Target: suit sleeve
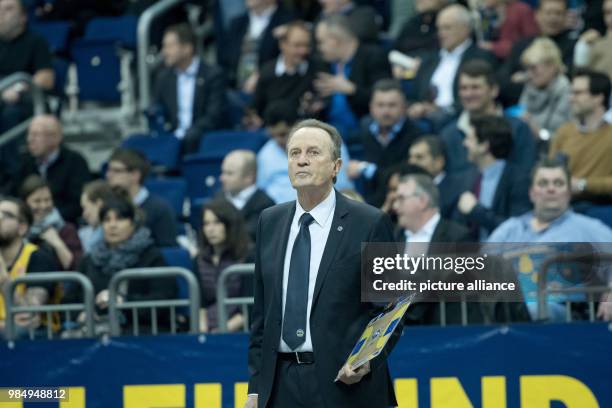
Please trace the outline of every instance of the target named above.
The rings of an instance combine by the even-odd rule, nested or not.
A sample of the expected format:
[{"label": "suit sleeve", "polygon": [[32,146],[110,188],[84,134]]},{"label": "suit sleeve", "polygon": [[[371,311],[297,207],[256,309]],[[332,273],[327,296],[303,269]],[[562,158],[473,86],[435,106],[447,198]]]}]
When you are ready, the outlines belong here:
[{"label": "suit sleeve", "polygon": [[[394,242],[393,226],[387,214],[381,213],[368,239],[368,242],[383,242],[390,243]],[[400,322],[389,339],[386,346],[379,355],[370,362],[372,372],[374,371],[384,364],[388,356],[401,336],[403,329],[403,322]],[[372,304],[371,314],[373,318],[382,311],[383,306],[381,305]]]},{"label": "suit sleeve", "polygon": [[219,68],[211,68],[211,74],[204,86],[204,92],[208,94],[205,103],[203,115],[195,120],[190,128],[186,137],[200,137],[203,132],[223,127],[223,121],[225,106],[225,99],[226,83],[224,74]]},{"label": "suit sleeve", "polygon": [[60,212],[64,218],[70,221],[78,220],[81,215],[80,198],[83,187],[91,178],[88,166],[83,157],[78,154],[74,153],[73,159],[74,161],[73,166],[68,167],[70,172],[71,172],[66,179],[68,184],[65,189],[66,195],[65,200],[58,201],[56,204]]},{"label": "suit sleeve", "polygon": [[[377,47],[371,47],[370,52],[364,53],[363,57],[366,71],[362,82],[358,79],[354,80],[355,88],[355,93],[347,98],[352,110],[356,115],[360,116],[368,113],[372,87],[378,80],[391,77],[391,72],[387,57],[382,50]],[[353,65],[353,69],[357,68]]]},{"label": "suit sleeve", "polygon": [[248,353],[248,363],[249,373],[248,394],[258,394],[258,381],[261,370],[262,348],[264,328],[263,303],[264,299],[260,252],[260,244],[262,237],[262,219],[260,216],[257,229],[254,282],[254,298],[255,302],[253,306],[251,318],[251,330]]}]

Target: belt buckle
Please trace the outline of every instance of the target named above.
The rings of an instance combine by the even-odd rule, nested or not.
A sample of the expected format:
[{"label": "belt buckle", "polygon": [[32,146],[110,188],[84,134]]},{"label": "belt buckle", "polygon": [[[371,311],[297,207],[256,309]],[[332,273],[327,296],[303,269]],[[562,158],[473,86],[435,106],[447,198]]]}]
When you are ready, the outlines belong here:
[{"label": "belt buckle", "polygon": [[299,365],[304,364],[303,361],[302,363],[299,357],[299,352],[294,352],[295,354],[296,360]]}]

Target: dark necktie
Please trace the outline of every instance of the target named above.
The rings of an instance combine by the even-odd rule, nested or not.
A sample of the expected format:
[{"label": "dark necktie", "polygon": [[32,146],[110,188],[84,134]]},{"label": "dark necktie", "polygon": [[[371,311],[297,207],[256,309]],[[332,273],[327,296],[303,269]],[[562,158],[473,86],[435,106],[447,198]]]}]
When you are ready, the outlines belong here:
[{"label": "dark necktie", "polygon": [[304,213],[299,220],[300,228],[293,247],[290,261],[288,282],[286,294],[284,317],[283,324],[282,337],[286,344],[293,350],[297,349],[306,339],[307,308],[308,298],[309,277],[311,244],[309,229],[309,225],[314,221],[313,217],[308,213]]}]

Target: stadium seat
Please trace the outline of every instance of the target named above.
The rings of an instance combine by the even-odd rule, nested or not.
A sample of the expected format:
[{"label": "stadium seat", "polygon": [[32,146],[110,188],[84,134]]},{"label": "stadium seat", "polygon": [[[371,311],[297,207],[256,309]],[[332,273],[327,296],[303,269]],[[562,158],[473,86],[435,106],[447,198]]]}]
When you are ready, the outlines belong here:
[{"label": "stadium seat", "polygon": [[122,143],[122,147],[136,150],[144,154],[153,166],[160,166],[169,171],[178,169],[180,150],[180,141],[172,135],[168,134],[157,136],[146,134],[134,134],[125,139]]},{"label": "stadium seat", "polygon": [[181,217],[183,213],[183,206],[185,198],[186,198],[187,184],[183,178],[177,177],[173,178],[150,178],[145,181],[145,186],[151,193],[160,197],[166,200],[173,210],[177,219]]},{"label": "stadium seat", "polygon": [[215,157],[195,154],[186,156],[181,164],[182,174],[187,183],[187,195],[191,202],[201,199],[212,197],[216,191],[220,189],[219,177],[221,172],[221,165],[223,160],[223,156]]},{"label": "stadium seat", "polygon": [[30,25],[31,30],[43,36],[48,43],[51,53],[56,54],[61,54],[66,52],[68,48],[68,41],[69,35],[72,25],[70,21],[49,21],[47,22],[37,22]]},{"label": "stadium seat", "polygon": [[[193,272],[193,264],[189,252],[185,249],[181,247],[165,247],[160,249],[165,261],[169,266],[176,267],[181,267]],[[184,299],[188,299],[188,286],[186,281],[181,278],[177,278],[178,294],[177,298]],[[190,313],[188,307],[180,307],[176,309],[178,313],[186,316]]]},{"label": "stadium seat", "polygon": [[612,229],[612,205],[594,205],[587,208],[586,215],[600,220]]},{"label": "stadium seat", "polygon": [[131,15],[125,15],[117,17],[100,17],[92,19],[87,25],[85,32],[84,39],[89,40],[109,41],[118,43],[125,48],[135,49],[137,44],[137,35],[138,17]]},{"label": "stadium seat", "polygon": [[237,149],[244,149],[256,152],[267,142],[268,138],[264,132],[254,132],[242,131],[224,130],[222,131],[208,132],[204,134],[199,147],[199,154],[206,156],[224,157],[228,153]]},{"label": "stadium seat", "polygon": [[121,79],[120,72],[120,64],[117,47],[115,41],[99,40],[89,40],[83,39],[75,42],[71,48],[71,54],[77,69],[79,93],[79,99],[82,101],[95,101],[111,103],[115,103],[120,101],[120,93],[118,87]]},{"label": "stadium seat", "polygon": [[120,53],[121,49],[134,49],[136,45],[137,17],[133,16],[123,16],[121,17],[113,17],[95,18],[88,23],[84,37],[73,44],[71,48],[71,54],[77,68],[79,91],[79,100],[84,101],[94,101],[110,103],[120,102],[120,92],[118,87],[121,80]]}]

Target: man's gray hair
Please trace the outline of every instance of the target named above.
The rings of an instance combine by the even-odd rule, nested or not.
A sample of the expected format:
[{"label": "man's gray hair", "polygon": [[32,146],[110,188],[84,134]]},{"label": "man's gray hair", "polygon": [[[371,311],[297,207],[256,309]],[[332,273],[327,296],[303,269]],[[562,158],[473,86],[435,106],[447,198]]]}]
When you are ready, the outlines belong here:
[{"label": "man's gray hair", "polygon": [[400,183],[406,183],[413,179],[416,187],[415,189],[415,193],[420,195],[425,194],[429,199],[429,208],[439,208],[439,191],[431,176],[424,174],[408,174],[400,177]]},{"label": "man's gray hair", "polygon": [[307,119],[300,121],[294,125],[289,134],[287,141],[287,146],[289,146],[291,139],[296,132],[301,129],[306,128],[313,128],[320,129],[327,133],[330,136],[332,148],[331,154],[334,161],[341,158],[341,147],[342,139],[337,129],[333,126],[329,124],[319,120],[315,119]]}]

